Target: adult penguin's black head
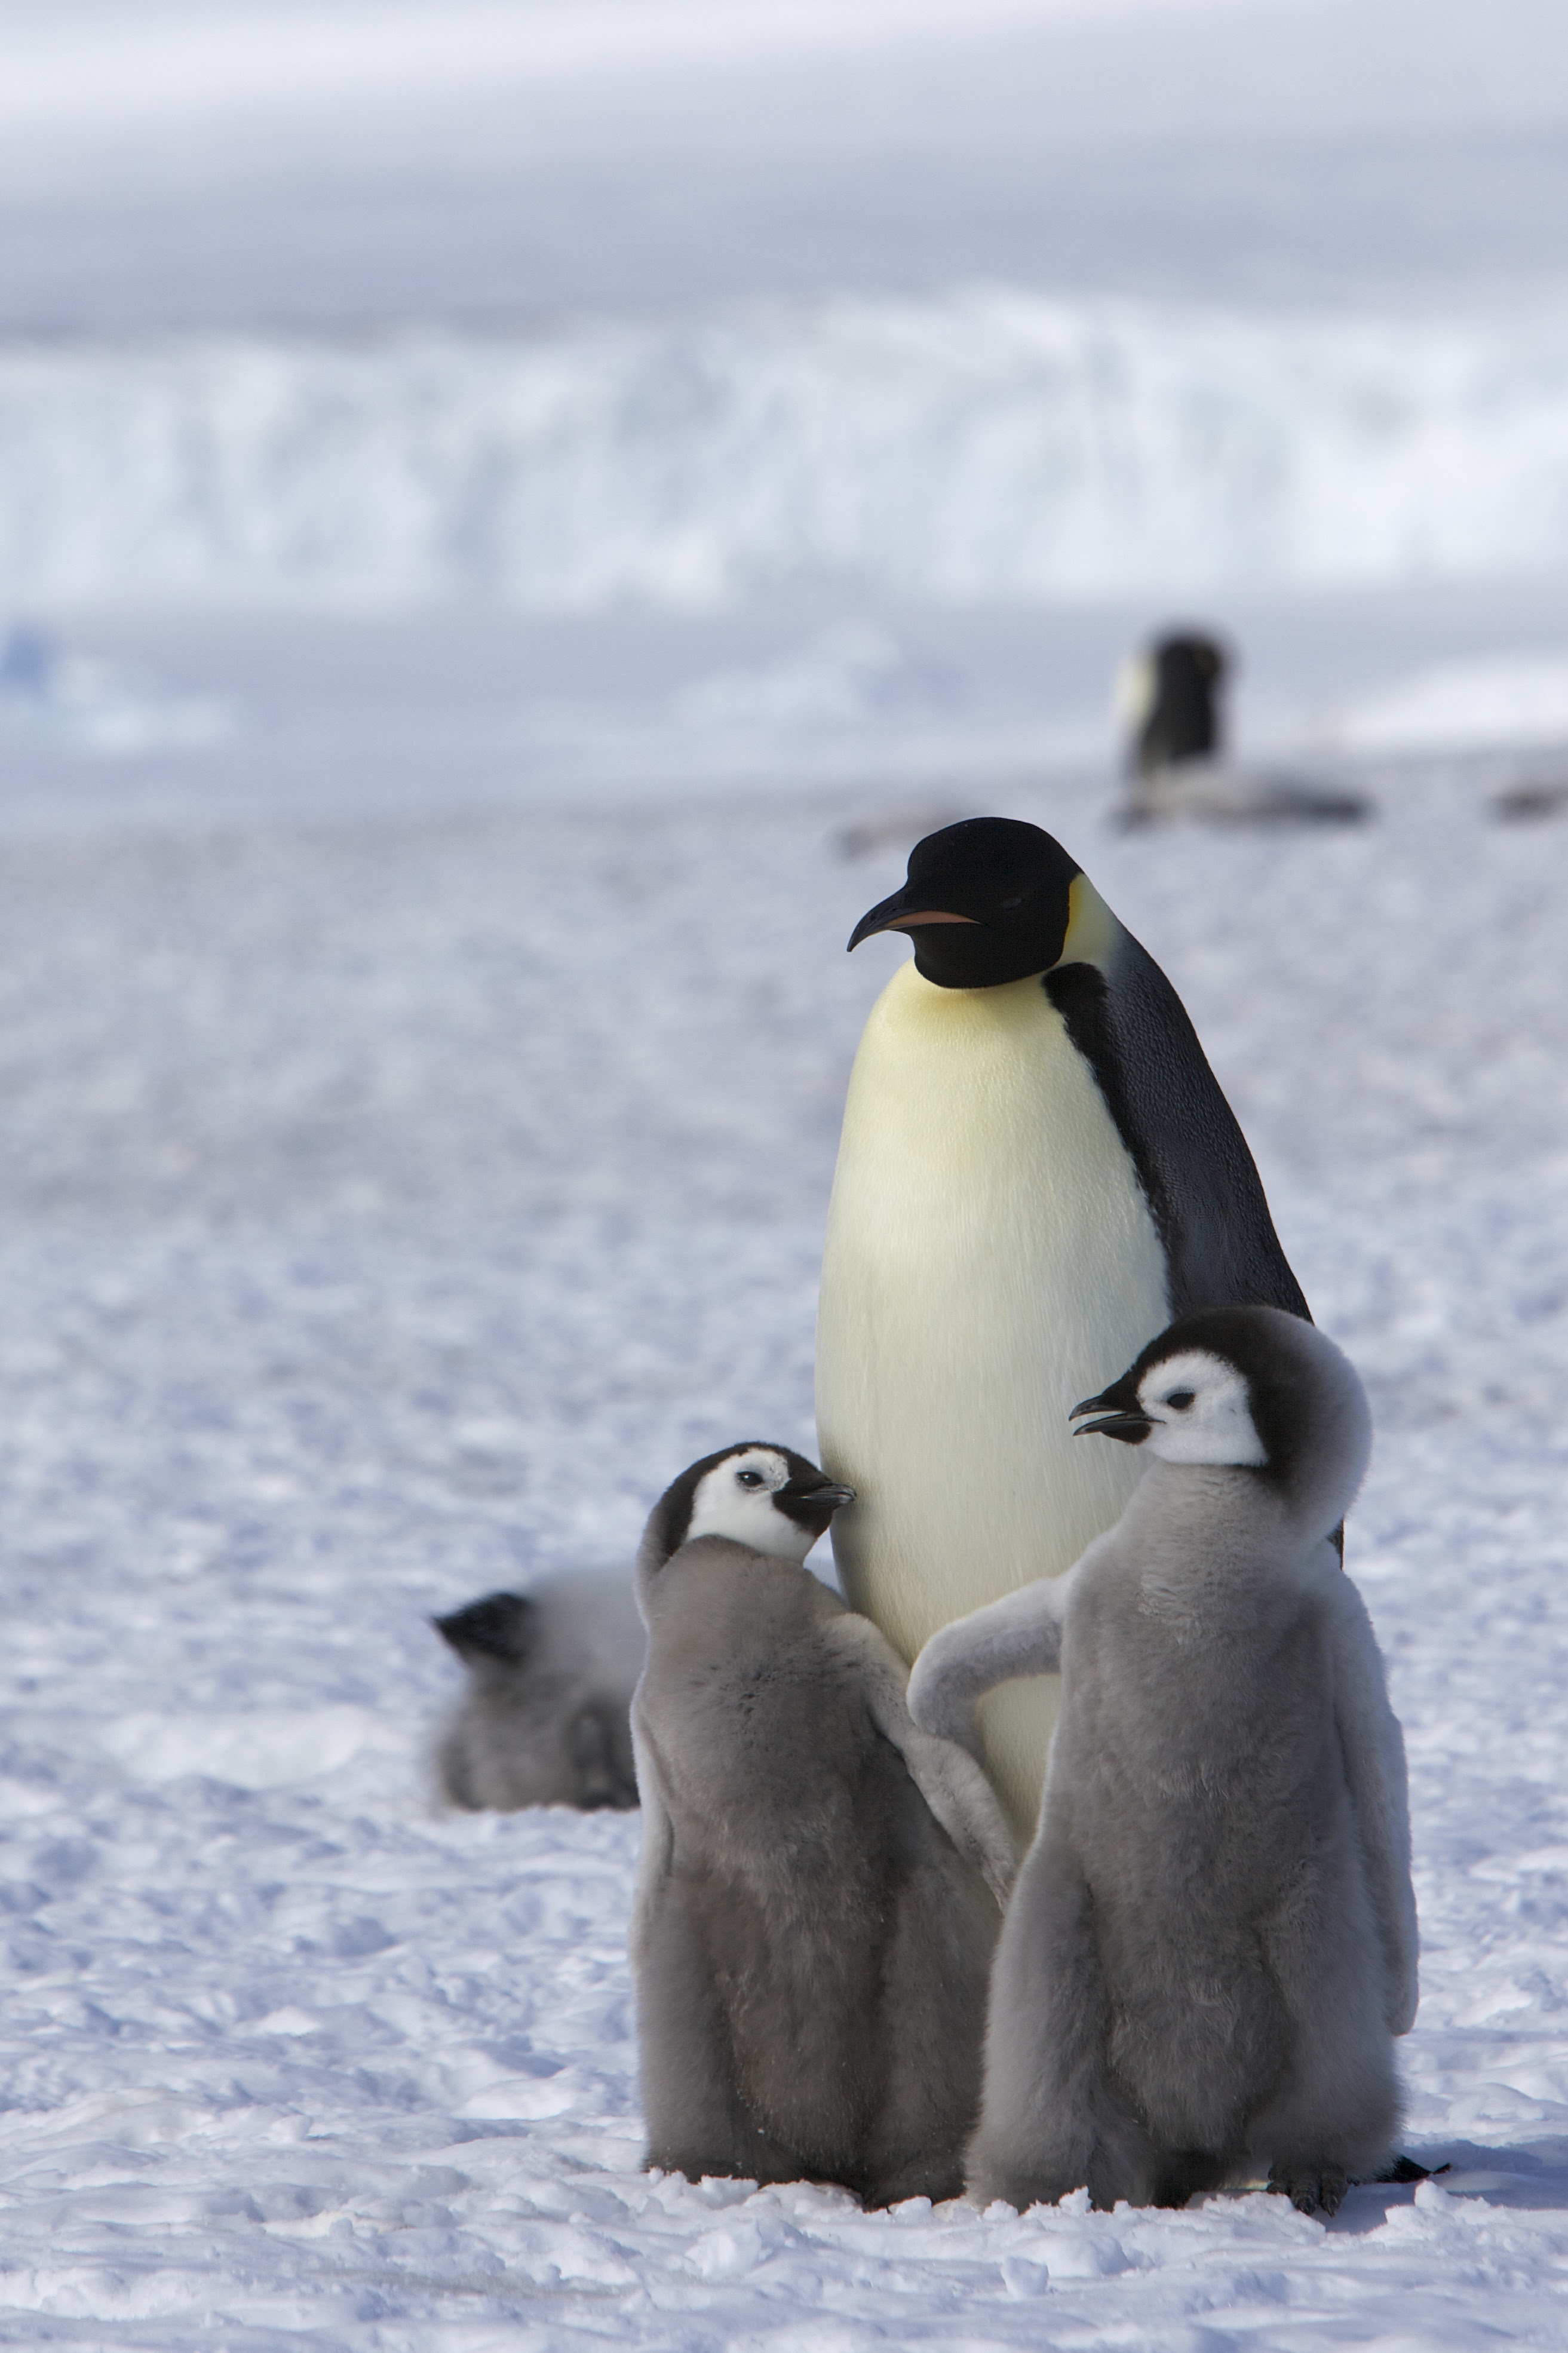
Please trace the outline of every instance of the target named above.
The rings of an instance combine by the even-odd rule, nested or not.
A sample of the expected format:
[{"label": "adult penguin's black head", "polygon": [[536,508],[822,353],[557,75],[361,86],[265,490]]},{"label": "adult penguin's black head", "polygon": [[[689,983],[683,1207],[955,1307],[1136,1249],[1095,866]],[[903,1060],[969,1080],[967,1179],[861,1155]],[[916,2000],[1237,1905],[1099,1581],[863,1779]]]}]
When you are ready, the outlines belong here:
[{"label": "adult penguin's black head", "polygon": [[983,817],[956,823],[924,838],[911,851],[905,885],[862,917],[847,943],[850,950],[874,934],[899,929],[912,934],[916,968],[924,978],[946,988],[967,989],[994,987],[1041,974],[1058,963],[1070,921],[1069,890],[1081,869],[1051,836],[1026,821]]}]

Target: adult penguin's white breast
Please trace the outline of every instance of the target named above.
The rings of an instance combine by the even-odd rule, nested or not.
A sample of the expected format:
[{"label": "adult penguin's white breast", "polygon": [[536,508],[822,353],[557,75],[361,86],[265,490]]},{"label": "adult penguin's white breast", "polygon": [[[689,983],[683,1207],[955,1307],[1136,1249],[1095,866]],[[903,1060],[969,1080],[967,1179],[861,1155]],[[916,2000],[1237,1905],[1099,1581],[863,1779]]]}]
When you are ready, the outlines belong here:
[{"label": "adult penguin's white breast", "polygon": [[[939,1626],[1035,1578],[1061,1574],[1120,1514],[1142,1467],[1134,1450],[1074,1445],[1068,1417],[1074,1403],[1103,1388],[1170,1319],[1166,1261],[1138,1175],[1094,1078],[1038,977],[969,990],[926,982],[910,962],[895,975],[868,1021],[850,1083],[825,1248],[817,1345],[817,1413],[823,1463],[860,1498],[837,1518],[833,1539],[846,1593],[910,1660]],[[1005,1685],[982,1705],[987,1764],[1021,1828],[1033,1827],[1056,1709],[1056,1680]]]}]

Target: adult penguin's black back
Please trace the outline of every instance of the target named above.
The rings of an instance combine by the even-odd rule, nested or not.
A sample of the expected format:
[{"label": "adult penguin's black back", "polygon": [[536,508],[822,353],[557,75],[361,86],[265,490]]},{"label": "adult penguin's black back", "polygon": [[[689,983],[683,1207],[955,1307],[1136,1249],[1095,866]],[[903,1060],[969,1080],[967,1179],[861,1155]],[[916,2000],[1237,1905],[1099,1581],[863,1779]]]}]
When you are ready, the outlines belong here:
[{"label": "adult penguin's black back", "polygon": [[[849,944],[887,930],[908,930],[916,944],[868,1018],[851,1081],[825,1250],[818,1335],[817,1408],[823,1461],[860,1497],[837,1519],[834,1546],[848,1598],[910,1659],[941,1625],[1037,1577],[1062,1573],[1121,1513],[1139,1467],[1120,1450],[1073,1448],[1068,1416],[1179,1314],[1235,1302],[1310,1312],[1279,1242],[1251,1155],[1173,988],[1058,843],[1033,825],[984,818],[947,828],[916,846],[904,887],[863,917]],[[1033,1821],[1055,1710],[1051,1688],[1035,1683],[1003,1687],[982,1708],[988,1764],[1021,1826]]]},{"label": "adult penguin's black back", "polygon": [[1140,943],[1118,924],[1119,936],[1108,970],[1096,962],[1064,962],[1043,976],[1043,987],[1079,1054],[1087,1061],[1145,1194],[1165,1258],[1168,1302],[1173,1319],[1204,1307],[1230,1303],[1270,1305],[1310,1320],[1310,1309],[1277,1237],[1256,1165],[1174,987]]}]

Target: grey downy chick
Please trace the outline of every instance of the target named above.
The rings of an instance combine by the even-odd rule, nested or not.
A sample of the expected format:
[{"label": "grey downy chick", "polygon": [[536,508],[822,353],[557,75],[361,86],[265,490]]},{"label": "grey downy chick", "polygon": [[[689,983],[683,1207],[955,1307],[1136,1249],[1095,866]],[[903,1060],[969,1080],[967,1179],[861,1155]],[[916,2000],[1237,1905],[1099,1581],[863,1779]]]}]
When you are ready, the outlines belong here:
[{"label": "grey downy chick", "polygon": [[563,1576],[527,1595],[496,1592],[431,1622],[468,1670],[468,1688],[440,1736],[437,1769],[445,1798],[464,1809],[505,1810],[555,1804],[585,1810],[634,1808],[637,1802],[629,1721],[631,1694],[643,1662],[644,1638],[630,1580],[624,1573]]},{"label": "grey downy chick", "polygon": [[1413,2024],[1418,1991],[1404,1749],[1368,1617],[1330,1541],[1365,1472],[1371,1422],[1359,1378],[1336,1347],[1308,1324],[1271,1309],[1236,1307],[1187,1316],[1150,1345],[1119,1382],[1074,1410],[1081,1430],[1142,1447],[1152,1460],[1119,1522],[1064,1577],[1026,1588],[942,1630],[916,1661],[909,1703],[930,1730],[966,1735],[973,1696],[1000,1678],[1061,1669],[1064,1693],[1037,1835],[1023,1865],[994,1969],[982,2116],[968,2156],[971,2194],[1024,2206],[1088,2186],[1095,2203],[1181,2204],[1192,2192],[1264,2174],[1306,2214],[1332,2215],[1350,2180],[1380,2174],[1401,2114],[1392,2042]]},{"label": "grey downy chick", "polygon": [[636,1573],[649,1648],[632,1710],[644,1836],[632,1933],[648,2164],[688,2175],[842,2182],[870,2204],[958,2195],[978,2100],[987,1973],[1017,1857],[1000,1804],[971,1756],[915,1726],[904,1704],[905,1667],[881,1634],[804,1567],[805,1554],[851,1493],[786,1447],[750,1442],[703,1459],[675,1482],[651,1514]]}]

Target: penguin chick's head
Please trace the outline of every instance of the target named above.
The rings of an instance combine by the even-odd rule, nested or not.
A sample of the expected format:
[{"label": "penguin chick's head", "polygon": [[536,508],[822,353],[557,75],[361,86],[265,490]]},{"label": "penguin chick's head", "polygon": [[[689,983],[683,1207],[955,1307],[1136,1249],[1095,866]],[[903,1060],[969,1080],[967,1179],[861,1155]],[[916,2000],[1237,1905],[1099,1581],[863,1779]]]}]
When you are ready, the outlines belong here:
[{"label": "penguin chick's head", "polygon": [[1140,1446],[1173,1464],[1226,1466],[1256,1470],[1281,1484],[1331,1528],[1361,1483],[1370,1449],[1370,1416],[1360,1380],[1343,1355],[1308,1322],[1266,1306],[1233,1306],[1189,1314],[1150,1343],[1118,1382],[1072,1409],[1079,1435],[1099,1433]]},{"label": "penguin chick's head", "polygon": [[537,1605],[524,1596],[501,1590],[487,1596],[454,1612],[432,1619],[430,1623],[465,1663],[473,1668],[494,1664],[505,1669],[526,1664],[537,1632]]},{"label": "penguin chick's head", "polygon": [[847,943],[850,950],[876,933],[904,930],[914,937],[916,968],[924,978],[948,989],[988,987],[1038,975],[1061,959],[1071,914],[1069,892],[1081,869],[1052,837],[1026,821],[982,817],[954,824],[924,838],[910,853],[906,884],[863,916]]},{"label": "penguin chick's head", "polygon": [[646,1566],[659,1567],[687,1542],[703,1536],[720,1536],[756,1551],[800,1564],[827,1527],[836,1509],[853,1499],[854,1490],[830,1480],[821,1470],[788,1447],[748,1440],[692,1463],[667,1490],[650,1516],[642,1556]]}]

